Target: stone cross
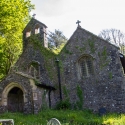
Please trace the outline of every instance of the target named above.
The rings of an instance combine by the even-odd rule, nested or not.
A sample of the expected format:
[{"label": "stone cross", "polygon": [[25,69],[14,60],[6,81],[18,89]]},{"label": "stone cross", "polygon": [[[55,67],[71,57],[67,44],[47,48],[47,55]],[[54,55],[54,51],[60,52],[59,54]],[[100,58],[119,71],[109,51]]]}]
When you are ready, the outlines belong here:
[{"label": "stone cross", "polygon": [[32,17],[35,18],[36,14],[33,14]]},{"label": "stone cross", "polygon": [[78,24],[82,22],[78,20],[77,20],[76,25],[77,23],[79,28],[80,25]]}]

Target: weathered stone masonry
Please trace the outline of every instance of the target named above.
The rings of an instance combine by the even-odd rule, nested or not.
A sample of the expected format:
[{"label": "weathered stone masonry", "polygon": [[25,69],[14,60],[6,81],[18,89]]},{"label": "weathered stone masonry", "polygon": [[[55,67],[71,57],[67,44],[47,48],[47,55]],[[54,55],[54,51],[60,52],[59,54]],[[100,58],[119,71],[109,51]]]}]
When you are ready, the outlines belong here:
[{"label": "weathered stone masonry", "polygon": [[63,87],[68,91],[68,96],[72,105],[71,108],[77,107],[77,102],[79,99],[77,92],[78,85],[82,91],[82,105],[81,109],[86,108],[91,109],[96,112],[102,107],[111,112],[125,112],[125,80],[121,63],[119,55],[119,48],[104,40],[78,26],[76,30],[66,44],[62,50],[59,55],[55,55],[55,54],[49,51],[47,43],[47,34],[46,30],[47,26],[33,18],[32,18],[26,27],[23,32],[23,52],[19,59],[11,71],[6,77],[0,84],[0,112],[10,111],[13,112],[18,111],[26,113],[37,113],[43,108],[49,107],[54,108],[60,100],[60,95],[59,94],[57,65],[56,64],[55,59],[58,58],[60,67],[61,80],[62,96],[64,101],[66,99]]},{"label": "weathered stone masonry", "polygon": [[[61,57],[64,68],[64,72],[62,74],[63,83],[71,93],[70,94],[70,98],[72,102],[73,103],[77,101],[77,99],[76,88],[78,84],[82,89],[84,94],[84,103],[83,107],[86,107],[95,111],[98,111],[99,108],[104,107],[109,111],[112,112],[116,112],[125,111],[125,110],[122,106],[124,103],[124,89],[123,87],[125,82],[124,81],[124,77],[120,60],[119,55],[118,48],[115,46],[95,36],[91,33],[87,31],[86,31],[80,27],[78,27],[74,34],[72,36],[69,40],[65,48],[61,53]],[[85,77],[79,78],[79,72],[78,68],[79,66],[78,62],[79,58],[81,58],[85,56],[85,55],[90,56],[93,58],[93,64],[94,74]],[[64,50],[68,50],[68,54],[63,54],[67,52]]]}]

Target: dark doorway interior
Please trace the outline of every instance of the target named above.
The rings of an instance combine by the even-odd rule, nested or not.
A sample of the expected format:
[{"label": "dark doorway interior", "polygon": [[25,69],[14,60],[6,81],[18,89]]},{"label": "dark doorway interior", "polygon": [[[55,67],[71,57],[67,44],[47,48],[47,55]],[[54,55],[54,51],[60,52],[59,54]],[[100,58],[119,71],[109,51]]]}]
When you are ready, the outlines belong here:
[{"label": "dark doorway interior", "polygon": [[17,87],[13,87],[15,88],[12,88],[8,94],[8,111],[13,112],[23,112],[23,93],[21,89]]}]

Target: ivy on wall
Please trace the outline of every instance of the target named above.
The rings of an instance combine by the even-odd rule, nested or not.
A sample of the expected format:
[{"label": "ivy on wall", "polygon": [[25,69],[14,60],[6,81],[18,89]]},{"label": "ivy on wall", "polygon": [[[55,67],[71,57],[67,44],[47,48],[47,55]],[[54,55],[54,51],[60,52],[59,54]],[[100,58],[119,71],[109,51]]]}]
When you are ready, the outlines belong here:
[{"label": "ivy on wall", "polygon": [[63,100],[62,100],[56,105],[56,109],[71,109],[71,105],[69,96],[69,92],[65,85],[61,88],[63,88],[63,92],[64,96]]},{"label": "ivy on wall", "polygon": [[102,69],[108,65],[110,61],[109,62],[108,57],[106,47],[104,47],[102,51],[103,52],[98,52],[98,55],[100,59],[100,69]]},{"label": "ivy on wall", "polygon": [[77,88],[76,88],[78,100],[76,103],[76,108],[79,109],[83,109],[83,103],[84,99],[83,95],[83,91],[79,85],[77,85]]},{"label": "ivy on wall", "polygon": [[39,35],[38,34],[36,35],[31,35],[29,39],[29,41],[32,45],[33,44],[34,49],[38,50],[38,48],[41,52],[44,58],[45,64],[44,62],[45,66],[46,70],[47,68],[48,75],[51,80],[54,81],[55,77],[53,76],[57,74],[53,73],[55,72],[54,69],[55,63],[55,59],[57,55],[52,52],[49,48],[44,48],[46,47],[42,46],[43,42],[42,44],[43,40],[41,42],[39,39]]},{"label": "ivy on wall", "polygon": [[88,44],[90,48],[91,53],[95,53],[96,49],[95,50],[95,45],[94,40],[88,39]]},{"label": "ivy on wall", "polygon": [[114,77],[113,76],[112,72],[109,72],[109,78],[110,80]]}]

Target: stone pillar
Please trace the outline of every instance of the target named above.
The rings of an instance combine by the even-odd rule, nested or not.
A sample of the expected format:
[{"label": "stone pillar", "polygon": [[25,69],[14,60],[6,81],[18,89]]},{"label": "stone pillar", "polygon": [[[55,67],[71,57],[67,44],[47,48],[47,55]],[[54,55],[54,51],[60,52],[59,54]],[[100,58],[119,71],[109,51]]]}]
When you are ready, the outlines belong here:
[{"label": "stone pillar", "polygon": [[37,114],[39,109],[38,108],[38,99],[37,86],[36,87],[35,83],[33,79],[30,79],[30,84],[32,88],[32,105],[33,113],[36,114]]}]

